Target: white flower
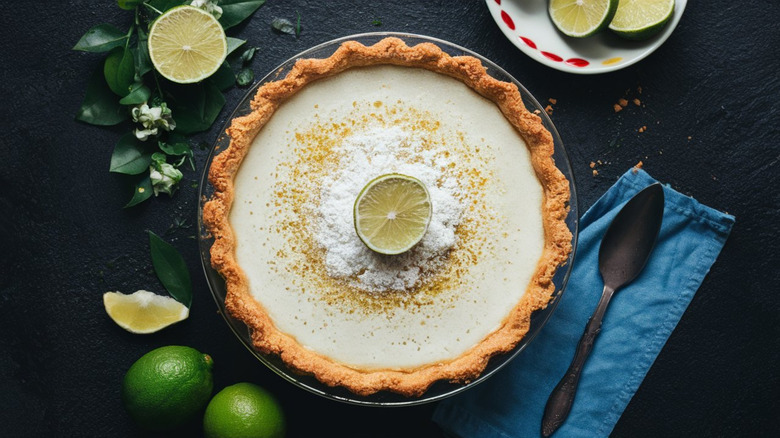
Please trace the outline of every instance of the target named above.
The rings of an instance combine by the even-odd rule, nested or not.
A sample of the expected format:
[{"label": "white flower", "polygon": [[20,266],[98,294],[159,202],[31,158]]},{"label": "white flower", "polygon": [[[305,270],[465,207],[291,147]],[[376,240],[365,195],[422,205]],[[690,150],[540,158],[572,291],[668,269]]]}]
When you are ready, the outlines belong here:
[{"label": "white flower", "polygon": [[159,106],[149,107],[147,103],[140,104],[132,108],[131,113],[133,121],[140,123],[144,129],[137,128],[134,132],[136,137],[143,142],[150,137],[158,134],[158,128],[167,131],[172,131],[176,126],[172,117],[172,113],[164,101]]},{"label": "white flower", "polygon": [[189,4],[192,6],[197,7],[213,15],[218,20],[222,15],[223,11],[221,7],[217,5],[217,1],[207,0],[194,0]]},{"label": "white flower", "polygon": [[183,175],[176,167],[166,162],[164,154],[155,153],[152,158],[152,162],[150,166],[150,177],[155,196],[157,196],[161,193],[167,193],[170,197],[174,193],[180,180],[182,179]]},{"label": "white flower", "polygon": [[156,128],[152,128],[154,129],[138,129],[134,130],[134,133],[137,139],[142,141],[146,141],[150,136],[154,136],[158,134],[158,129]]}]

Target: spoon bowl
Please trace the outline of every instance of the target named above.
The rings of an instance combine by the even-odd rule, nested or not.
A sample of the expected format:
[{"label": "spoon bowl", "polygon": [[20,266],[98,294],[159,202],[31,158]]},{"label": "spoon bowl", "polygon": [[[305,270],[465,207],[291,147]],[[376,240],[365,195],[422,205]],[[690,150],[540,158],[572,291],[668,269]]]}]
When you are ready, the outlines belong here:
[{"label": "spoon bowl", "polygon": [[660,183],[655,183],[644,189],[628,202],[615,218],[608,229],[601,243],[599,254],[599,270],[606,286],[610,286],[615,290],[633,281],[643,269],[655,243],[662,219],[664,202],[663,189]]}]

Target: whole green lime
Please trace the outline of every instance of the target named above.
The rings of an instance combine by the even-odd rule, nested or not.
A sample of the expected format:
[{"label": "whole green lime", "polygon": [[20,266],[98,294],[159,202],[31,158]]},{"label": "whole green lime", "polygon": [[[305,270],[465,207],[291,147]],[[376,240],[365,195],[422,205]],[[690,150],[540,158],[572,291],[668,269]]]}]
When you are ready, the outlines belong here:
[{"label": "whole green lime", "polygon": [[279,438],[284,436],[286,426],[284,414],[279,404],[269,392],[254,384],[248,383],[239,383],[227,387],[215,395],[207,407],[204,417],[204,434],[206,438],[236,438],[243,437],[266,438]]},{"label": "whole green lime", "polygon": [[212,370],[213,362],[211,357],[192,348],[183,346],[166,346],[148,352],[135,362],[130,368],[124,378],[121,395],[124,406],[131,417],[139,426],[151,430],[170,430],[181,426],[200,412],[209,400],[213,387]]}]

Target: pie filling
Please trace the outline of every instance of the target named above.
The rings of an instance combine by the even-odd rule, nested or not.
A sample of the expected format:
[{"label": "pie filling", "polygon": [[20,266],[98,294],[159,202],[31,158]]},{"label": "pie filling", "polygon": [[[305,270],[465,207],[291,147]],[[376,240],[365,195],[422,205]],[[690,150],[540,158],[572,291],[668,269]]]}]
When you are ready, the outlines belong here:
[{"label": "pie filling", "polygon": [[[349,41],[327,60],[300,60],[285,79],[261,86],[253,102],[253,113],[232,121],[230,147],[216,158],[209,173],[216,192],[204,208],[204,218],[214,237],[211,262],[227,281],[226,309],[251,327],[254,346],[265,353],[279,354],[292,369],[313,375],[326,384],[344,386],[360,395],[385,390],[417,396],[436,380],[469,381],[480,375],[491,356],[512,349],[527,332],[531,312],[544,307],[554,291],[551,276],[570,251],[571,236],[564,222],[569,185],[552,161],[552,139],[537,117],[525,110],[516,87],[490,78],[474,57],[452,58],[430,43],[408,48],[400,39],[388,38],[369,48]],[[423,240],[406,253],[390,257],[372,252],[358,239],[353,222],[353,205],[362,188],[375,177],[395,172],[419,179],[428,188],[434,213]]]}]

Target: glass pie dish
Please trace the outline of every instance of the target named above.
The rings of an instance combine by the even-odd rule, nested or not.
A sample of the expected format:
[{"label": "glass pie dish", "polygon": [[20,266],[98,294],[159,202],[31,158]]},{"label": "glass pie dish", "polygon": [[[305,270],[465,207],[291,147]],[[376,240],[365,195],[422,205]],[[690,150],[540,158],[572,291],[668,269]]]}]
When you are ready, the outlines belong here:
[{"label": "glass pie dish", "polygon": [[[282,377],[301,388],[330,399],[360,405],[383,406],[405,406],[435,401],[462,391],[486,379],[521,352],[539,331],[556,307],[568,279],[576,246],[578,222],[577,200],[570,163],[559,136],[552,123],[540,104],[511,76],[492,62],[466,49],[441,40],[417,35],[384,32],[348,36],[322,44],[307,50],[284,62],[251,88],[234,110],[212,148],[201,179],[199,194],[199,242],[203,268],[212,294],[223,316],[231,329],[239,339],[260,361]],[[232,317],[225,309],[226,287],[222,276],[212,268],[210,251],[213,241],[203,221],[203,205],[214,195],[214,189],[208,181],[208,173],[214,157],[229,146],[230,140],[225,131],[233,119],[251,113],[250,104],[258,88],[264,84],[283,78],[290,71],[297,60],[305,58],[327,58],[345,41],[355,41],[367,46],[372,45],[388,37],[398,38],[410,46],[425,42],[434,44],[446,53],[453,56],[467,55],[480,60],[490,76],[501,81],[510,82],[517,85],[526,108],[540,117],[545,128],[552,134],[554,145],[553,160],[568,181],[571,196],[566,224],[572,235],[572,250],[565,262],[557,269],[553,279],[555,290],[548,306],[531,314],[531,325],[529,331],[511,351],[492,357],[481,375],[467,383],[454,383],[442,380],[435,382],[422,396],[410,397],[386,391],[364,396],[354,393],[343,387],[332,387],[322,383],[313,376],[302,374],[291,368],[278,356],[263,353],[254,348],[249,328],[241,321]]]}]

